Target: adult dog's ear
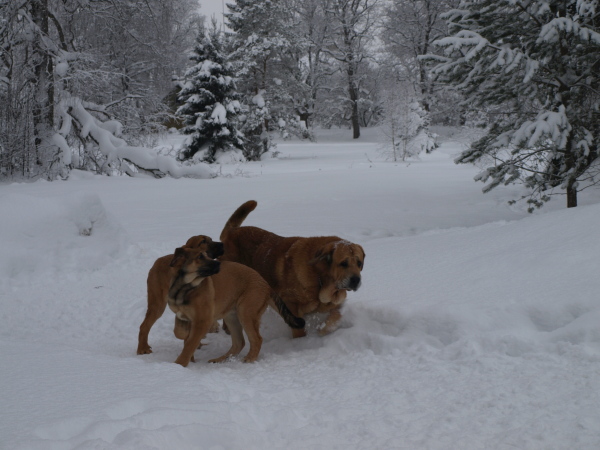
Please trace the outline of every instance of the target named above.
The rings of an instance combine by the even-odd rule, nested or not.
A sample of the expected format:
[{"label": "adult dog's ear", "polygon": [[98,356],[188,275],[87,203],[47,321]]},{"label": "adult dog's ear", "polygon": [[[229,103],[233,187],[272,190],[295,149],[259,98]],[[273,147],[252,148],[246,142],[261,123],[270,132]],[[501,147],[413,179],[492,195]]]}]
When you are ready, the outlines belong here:
[{"label": "adult dog's ear", "polygon": [[362,256],[363,264],[366,257],[366,254],[362,246],[361,246],[357,244],[358,248],[360,249],[362,253]]},{"label": "adult dog's ear", "polygon": [[314,265],[322,262],[328,265],[331,265],[333,258],[334,246],[327,244],[327,245],[318,250],[315,254],[313,258],[309,262],[309,264]]},{"label": "adult dog's ear", "polygon": [[185,252],[184,251],[184,247],[180,247],[175,250],[175,252],[173,258],[170,263],[170,267],[174,267],[180,259],[184,256]]}]

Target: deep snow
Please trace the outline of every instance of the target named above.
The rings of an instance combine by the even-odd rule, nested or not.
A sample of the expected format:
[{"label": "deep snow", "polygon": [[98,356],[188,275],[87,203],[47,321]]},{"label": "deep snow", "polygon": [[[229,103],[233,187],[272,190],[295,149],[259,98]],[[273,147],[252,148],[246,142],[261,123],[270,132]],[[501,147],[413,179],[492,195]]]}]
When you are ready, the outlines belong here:
[{"label": "deep snow", "polygon": [[[530,216],[522,205],[508,206],[506,200],[519,193],[516,187],[498,189],[486,195],[472,179],[478,169],[451,162],[462,145],[447,137],[439,150],[409,164],[382,161],[370,129],[358,143],[339,132],[323,133],[317,143],[280,142],[278,158],[256,163],[223,165],[220,177],[211,180],[110,178],[75,172],[67,182],[0,185],[0,448],[13,449],[542,449],[600,449],[600,287],[597,228],[600,217],[600,193],[590,190],[581,195],[579,208],[566,211],[562,197]],[[335,234],[363,245],[367,254],[362,289],[348,296],[342,328],[323,339],[316,334],[317,320],[306,338],[291,340],[289,331],[275,312],[266,312],[261,329],[265,340],[258,362],[244,365],[239,359],[212,366],[205,361],[224,352],[230,344],[226,334],[208,335],[206,346],[196,352],[197,363],[185,368],[173,364],[183,345],[172,335],[173,315],[168,309],[150,332],[151,355],[136,356],[137,334],[146,309],[145,280],[152,262],[200,232],[217,238],[232,210],[250,198],[259,203],[246,222],[285,235]]]}]

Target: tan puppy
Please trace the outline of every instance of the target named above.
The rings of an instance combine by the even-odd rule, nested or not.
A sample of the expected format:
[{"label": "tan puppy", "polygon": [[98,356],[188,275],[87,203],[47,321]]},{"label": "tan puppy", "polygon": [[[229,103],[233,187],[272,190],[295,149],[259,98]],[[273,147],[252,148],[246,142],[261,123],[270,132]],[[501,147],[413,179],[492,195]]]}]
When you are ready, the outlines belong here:
[{"label": "tan puppy", "polygon": [[[293,316],[287,307],[258,273],[250,268],[240,264],[229,262],[221,262],[219,273],[211,276],[201,283],[199,289],[194,285],[199,277],[193,277],[201,264],[202,258],[197,258],[203,254],[201,249],[191,249],[187,246],[177,249],[175,254],[157,259],[148,277],[156,280],[159,275],[165,281],[165,274],[176,272],[169,280],[168,284],[148,283],[148,309],[145,320],[140,327],[139,354],[152,352],[146,341],[151,327],[163,313],[167,304],[176,314],[174,334],[179,338],[185,340],[184,350],[176,362],[186,366],[190,360],[194,362],[193,353],[216,320],[222,319],[227,326],[232,338],[232,346],[226,354],[209,362],[220,362],[241,352],[245,344],[242,330],[247,333],[250,344],[250,350],[243,362],[254,362],[260,351],[262,340],[259,331],[261,317],[268,305],[276,309],[288,325],[293,328],[303,328],[305,324],[303,320]],[[203,286],[209,280],[215,292],[212,298],[207,292],[208,286]],[[196,345],[190,353],[190,347]]]},{"label": "tan puppy", "polygon": [[[239,207],[228,220],[220,236],[225,253],[219,260],[240,262],[256,270],[281,297],[293,315],[301,318],[310,313],[326,312],[328,315],[320,331],[321,336],[330,333],[338,327],[341,316],[341,308],[349,290],[355,291],[361,286],[361,276],[365,255],[363,247],[335,236],[317,237],[282,237],[260,228],[248,226],[240,226],[247,216],[258,204],[254,201],[248,201]],[[305,336],[305,329],[293,329],[293,337]]]},{"label": "tan puppy", "polygon": [[[148,343],[148,336],[151,328],[154,324],[162,315],[167,305],[167,296],[169,288],[179,268],[171,265],[174,255],[167,255],[157,259],[148,274],[147,285],[148,307],[145,318],[140,327],[137,354],[148,354],[153,352]],[[206,253],[211,258],[215,258],[223,254],[223,244],[220,242],[214,242],[210,237],[203,235],[198,235],[190,238],[184,247],[189,248],[196,248]]]},{"label": "tan puppy", "polygon": [[199,249],[192,249],[183,247],[177,249],[170,265],[178,271],[168,291],[167,300],[169,306],[179,319],[190,323],[189,332],[185,338],[183,350],[174,363],[176,363],[186,367],[193,358],[195,350],[199,347],[201,340],[206,334],[214,323],[213,314],[215,307],[215,290],[211,276],[219,272],[221,263],[209,257],[206,252]]}]

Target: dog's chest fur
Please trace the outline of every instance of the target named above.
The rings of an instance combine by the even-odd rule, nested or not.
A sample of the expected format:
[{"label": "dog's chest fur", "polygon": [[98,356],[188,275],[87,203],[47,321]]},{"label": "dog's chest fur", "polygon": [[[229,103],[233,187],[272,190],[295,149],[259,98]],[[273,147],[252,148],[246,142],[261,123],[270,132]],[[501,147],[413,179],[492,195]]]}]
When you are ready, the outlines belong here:
[{"label": "dog's chest fur", "polygon": [[200,287],[205,278],[196,276],[191,274],[187,274],[183,276],[179,276],[173,281],[172,285],[167,294],[167,300],[169,307],[176,315],[181,320],[186,321],[190,321],[194,318],[189,317],[189,310],[188,306],[190,301],[189,296],[192,290]]}]

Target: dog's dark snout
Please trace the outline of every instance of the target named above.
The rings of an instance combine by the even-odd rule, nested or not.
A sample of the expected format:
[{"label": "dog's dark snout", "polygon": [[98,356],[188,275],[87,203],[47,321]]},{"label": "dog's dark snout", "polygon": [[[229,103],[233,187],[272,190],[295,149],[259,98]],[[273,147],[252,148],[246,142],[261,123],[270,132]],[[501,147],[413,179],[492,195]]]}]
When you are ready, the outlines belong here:
[{"label": "dog's dark snout", "polygon": [[224,253],[224,244],[221,242],[212,242],[210,246],[209,251],[207,252],[211,258],[216,258],[223,255]]},{"label": "dog's dark snout", "polygon": [[221,263],[216,260],[209,260],[199,267],[196,273],[200,276],[205,277],[211,276],[219,273]]},{"label": "dog's dark snout", "polygon": [[353,290],[357,290],[361,283],[361,277],[355,275],[350,278],[350,288]]}]

